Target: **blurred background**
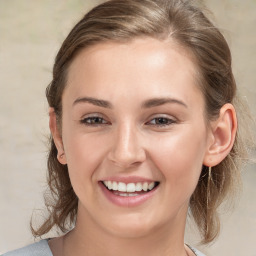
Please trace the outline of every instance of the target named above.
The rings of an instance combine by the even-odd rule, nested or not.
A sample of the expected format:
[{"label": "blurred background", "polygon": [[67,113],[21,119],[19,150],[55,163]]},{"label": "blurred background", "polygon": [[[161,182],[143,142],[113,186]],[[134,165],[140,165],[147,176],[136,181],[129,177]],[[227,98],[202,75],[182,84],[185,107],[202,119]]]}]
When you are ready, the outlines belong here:
[{"label": "blurred background", "polygon": [[[45,96],[45,89],[51,80],[51,71],[55,55],[63,40],[73,26],[87,10],[101,1],[93,0],[37,0],[0,0],[0,253],[24,246],[35,241],[30,232],[29,223],[33,210],[43,208],[43,192],[46,187],[46,164],[48,127],[47,104]],[[214,14],[216,22],[229,42],[233,56],[233,66],[236,79],[241,92],[249,103],[254,117],[256,116],[256,0],[208,0],[204,2]],[[207,247],[198,247],[209,256],[256,256],[256,165],[250,164],[242,174],[244,186],[243,191],[238,199],[235,210],[231,213],[223,215],[221,235],[215,243]],[[199,240],[195,232],[189,228],[186,242],[195,245]]]}]

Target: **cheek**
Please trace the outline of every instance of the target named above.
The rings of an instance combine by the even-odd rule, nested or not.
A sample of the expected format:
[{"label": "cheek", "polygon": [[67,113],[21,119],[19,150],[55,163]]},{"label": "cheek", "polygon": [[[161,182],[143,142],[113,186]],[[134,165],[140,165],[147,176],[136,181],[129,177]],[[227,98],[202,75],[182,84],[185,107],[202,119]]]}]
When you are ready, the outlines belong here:
[{"label": "cheek", "polygon": [[90,134],[85,134],[78,132],[69,132],[67,131],[63,133],[63,140],[65,148],[65,152],[67,160],[69,173],[72,185],[77,195],[81,196],[81,192],[85,190],[87,191],[86,195],[90,196],[92,194],[93,186],[94,182],[98,182],[97,181],[95,174],[101,163],[106,151],[104,147],[105,143],[102,142],[102,136],[93,136]]},{"label": "cheek", "polygon": [[204,130],[199,131],[197,128],[193,130],[191,126],[189,127],[185,127],[185,129],[181,129],[177,132],[165,135],[159,139],[155,139],[154,143],[150,143],[152,144],[151,151],[152,160],[157,167],[161,172],[167,184],[165,185],[172,187],[188,188],[189,191],[194,190],[201,172],[206,145],[205,132]]}]

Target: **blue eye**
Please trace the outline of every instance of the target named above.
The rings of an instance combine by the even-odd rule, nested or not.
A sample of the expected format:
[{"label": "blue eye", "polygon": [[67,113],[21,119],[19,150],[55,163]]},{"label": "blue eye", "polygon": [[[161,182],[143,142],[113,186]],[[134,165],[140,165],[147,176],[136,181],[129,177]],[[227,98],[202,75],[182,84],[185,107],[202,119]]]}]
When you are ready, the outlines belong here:
[{"label": "blue eye", "polygon": [[83,124],[90,126],[91,124],[91,126],[104,125],[109,123],[103,118],[98,116],[91,116],[93,117],[88,117],[81,120],[80,122]]},{"label": "blue eye", "polygon": [[177,122],[176,121],[168,118],[162,117],[158,117],[153,119],[149,122],[147,123],[150,125],[163,126],[167,126],[172,124]]}]

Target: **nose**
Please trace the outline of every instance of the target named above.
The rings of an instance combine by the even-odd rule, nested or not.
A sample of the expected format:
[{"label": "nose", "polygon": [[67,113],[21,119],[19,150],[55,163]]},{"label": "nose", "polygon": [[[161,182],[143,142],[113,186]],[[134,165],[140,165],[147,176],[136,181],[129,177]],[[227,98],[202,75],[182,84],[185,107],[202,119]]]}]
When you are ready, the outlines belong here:
[{"label": "nose", "polygon": [[117,166],[123,168],[128,169],[126,168],[132,167],[141,163],[145,161],[146,157],[146,153],[145,150],[142,145],[141,140],[142,139],[137,129],[130,125],[126,124],[127,125],[123,125],[116,129],[115,135],[113,137],[114,140],[110,151],[108,155],[108,159]]}]

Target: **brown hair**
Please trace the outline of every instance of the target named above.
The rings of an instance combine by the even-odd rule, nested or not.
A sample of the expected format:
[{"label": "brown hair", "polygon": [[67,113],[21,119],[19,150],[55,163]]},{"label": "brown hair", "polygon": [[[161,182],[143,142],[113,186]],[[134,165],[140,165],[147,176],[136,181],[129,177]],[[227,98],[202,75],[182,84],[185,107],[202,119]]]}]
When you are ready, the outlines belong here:
[{"label": "brown hair", "polygon": [[[200,87],[205,98],[206,112],[207,121],[218,117],[220,109],[225,103],[232,103],[237,109],[236,94],[236,86],[231,67],[231,54],[227,43],[223,36],[202,11],[193,1],[185,0],[112,0],[97,6],[88,13],[76,24],[63,43],[56,57],[53,72],[53,79],[46,91],[49,107],[54,107],[61,130],[62,100],[62,95],[65,88],[70,63],[81,50],[92,45],[107,41],[124,42],[139,37],[151,37],[160,40],[166,40],[171,39],[190,51],[194,57],[199,73],[198,78]],[[208,167],[203,166],[201,175],[197,186],[190,200],[190,212],[194,219],[202,236],[202,243],[210,243],[219,234],[219,219],[217,211],[218,207],[228,195],[232,195],[240,178],[239,174],[241,159],[245,158],[247,153],[244,143],[238,131],[234,145],[229,155],[218,165],[213,167],[211,180],[209,179]],[[60,164],[57,159],[57,150],[51,137],[50,140],[51,146],[48,159],[48,183],[53,200],[46,199],[46,205],[49,211],[49,215],[43,224],[36,230],[32,228],[34,236],[40,236],[47,233],[55,226],[65,233],[75,223],[78,204],[78,199],[73,190],[69,177],[67,167]]]}]

